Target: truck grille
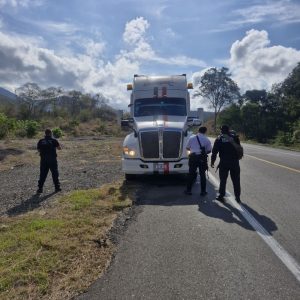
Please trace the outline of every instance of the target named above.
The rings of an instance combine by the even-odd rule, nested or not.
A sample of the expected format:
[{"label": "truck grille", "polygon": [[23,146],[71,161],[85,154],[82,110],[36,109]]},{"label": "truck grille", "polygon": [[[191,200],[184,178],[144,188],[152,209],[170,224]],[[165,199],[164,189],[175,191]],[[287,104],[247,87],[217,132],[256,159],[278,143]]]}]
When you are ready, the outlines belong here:
[{"label": "truck grille", "polygon": [[141,132],[140,134],[141,140],[142,154],[144,158],[151,159],[158,159],[159,157],[159,138],[158,131],[148,131],[146,132]]},{"label": "truck grille", "polygon": [[144,159],[152,159],[156,160],[161,159],[178,159],[180,156],[182,136],[182,132],[174,130],[163,130],[159,131],[145,131],[140,133],[141,152]]},{"label": "truck grille", "polygon": [[180,156],[181,136],[181,132],[175,131],[164,131],[163,134],[163,157],[166,158],[177,158]]}]

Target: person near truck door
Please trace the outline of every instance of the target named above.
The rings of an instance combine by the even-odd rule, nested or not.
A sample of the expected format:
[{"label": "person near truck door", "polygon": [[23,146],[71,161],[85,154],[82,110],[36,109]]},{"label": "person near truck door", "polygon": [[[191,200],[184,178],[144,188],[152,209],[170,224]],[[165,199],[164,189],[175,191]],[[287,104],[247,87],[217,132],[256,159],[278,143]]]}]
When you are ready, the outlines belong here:
[{"label": "person near truck door", "polygon": [[61,191],[59,179],[58,167],[56,149],[61,150],[61,147],[58,141],[52,137],[52,131],[49,129],[45,129],[45,137],[37,142],[37,149],[40,154],[40,174],[38,184],[38,188],[37,193],[43,193],[43,186],[47,177],[49,170],[51,171],[52,175],[53,182],[55,187],[55,191],[57,192]]},{"label": "person near truck door", "polygon": [[185,194],[190,195],[192,194],[191,190],[194,183],[197,177],[197,169],[199,169],[201,189],[201,196],[205,196],[207,194],[206,187],[206,177],[205,173],[208,168],[207,159],[207,154],[211,153],[212,146],[210,141],[205,135],[207,128],[203,126],[199,128],[199,133],[191,137],[190,138],[187,144],[186,149],[190,151],[189,158],[189,171],[185,193]]},{"label": "person near truck door", "polygon": [[225,203],[224,197],[226,193],[226,184],[229,171],[232,180],[236,202],[241,203],[240,196],[241,192],[240,181],[240,176],[239,155],[234,146],[234,143],[240,145],[240,141],[237,135],[231,133],[227,125],[223,125],[221,128],[221,135],[218,136],[214,143],[213,150],[212,148],[211,167],[213,168],[218,152],[220,157],[219,170],[220,183],[219,190],[219,194],[216,200]]}]

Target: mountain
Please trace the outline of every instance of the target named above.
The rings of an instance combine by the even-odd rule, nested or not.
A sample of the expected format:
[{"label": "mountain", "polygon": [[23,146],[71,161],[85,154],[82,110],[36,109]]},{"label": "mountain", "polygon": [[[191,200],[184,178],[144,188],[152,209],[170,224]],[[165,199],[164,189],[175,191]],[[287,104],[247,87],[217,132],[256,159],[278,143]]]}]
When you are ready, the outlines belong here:
[{"label": "mountain", "polygon": [[0,87],[0,97],[5,99],[6,100],[13,102],[14,101],[17,99],[17,96],[13,93],[5,89]]}]

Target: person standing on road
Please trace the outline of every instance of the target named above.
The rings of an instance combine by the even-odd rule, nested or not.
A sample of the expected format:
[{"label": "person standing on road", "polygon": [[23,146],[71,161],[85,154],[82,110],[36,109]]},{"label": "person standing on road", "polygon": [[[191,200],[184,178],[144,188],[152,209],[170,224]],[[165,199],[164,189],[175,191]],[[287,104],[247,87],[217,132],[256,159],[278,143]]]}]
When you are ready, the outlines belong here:
[{"label": "person standing on road", "polygon": [[57,156],[56,149],[61,150],[61,147],[58,141],[52,137],[52,131],[49,129],[45,129],[45,137],[37,142],[37,149],[40,154],[40,175],[38,183],[38,188],[37,193],[43,193],[43,186],[47,177],[50,168],[52,175],[53,182],[55,187],[55,192],[61,191],[59,179]]},{"label": "person standing on road", "polygon": [[199,128],[199,133],[191,137],[190,138],[187,144],[186,149],[190,151],[189,160],[189,172],[185,194],[192,195],[192,187],[197,177],[197,169],[199,169],[200,178],[201,186],[201,196],[205,196],[207,194],[206,187],[206,178],[205,171],[208,170],[207,156],[211,151],[212,147],[210,141],[205,135],[207,128],[203,126]]},{"label": "person standing on road", "polygon": [[229,171],[232,180],[236,202],[241,203],[240,196],[241,192],[240,181],[240,176],[239,155],[234,144],[240,145],[240,141],[237,135],[231,134],[228,126],[224,124],[221,128],[221,135],[218,136],[214,143],[212,151],[211,163],[211,167],[214,168],[214,164],[218,153],[220,158],[219,169],[220,184],[219,189],[219,194],[216,200],[225,203],[224,197],[226,192],[226,184]]}]

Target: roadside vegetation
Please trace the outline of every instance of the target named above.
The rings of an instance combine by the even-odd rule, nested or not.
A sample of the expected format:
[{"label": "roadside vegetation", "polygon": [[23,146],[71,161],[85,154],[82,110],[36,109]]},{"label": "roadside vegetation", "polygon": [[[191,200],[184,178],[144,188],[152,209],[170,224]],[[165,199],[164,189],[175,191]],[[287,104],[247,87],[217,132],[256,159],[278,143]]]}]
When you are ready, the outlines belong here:
[{"label": "roadside vegetation", "polygon": [[64,91],[60,88],[51,87],[43,90],[35,83],[27,83],[16,90],[18,97],[13,101],[8,101],[4,99],[0,99],[0,139],[11,138],[22,138],[26,137],[31,138],[35,136],[38,132],[42,131],[46,128],[52,128],[56,137],[61,137],[62,135],[73,136],[84,136],[106,135],[121,136],[122,132],[117,124],[117,111],[112,108],[108,105],[108,100],[101,94],[94,95],[84,94],[78,91]]},{"label": "roadside vegetation", "polygon": [[86,190],[77,190],[59,198],[49,208],[39,209],[17,216],[0,218],[0,299],[68,299],[86,289],[94,280],[100,276],[107,266],[115,247],[108,238],[108,233],[119,211],[131,206],[135,195],[135,186],[125,185],[121,183],[103,185],[101,188]]},{"label": "roadside vegetation", "polygon": [[210,103],[215,112],[215,117],[214,121],[210,120],[206,124],[210,129],[210,134],[216,134],[218,127],[222,124],[227,124],[233,129],[238,132],[242,140],[249,141],[300,150],[300,62],[284,81],[273,86],[271,91],[261,90],[248,90],[243,95],[239,95],[239,89],[237,85],[233,83],[227,69],[223,68],[219,70],[215,68],[208,70],[200,79],[199,84],[198,95],[204,96]]}]

